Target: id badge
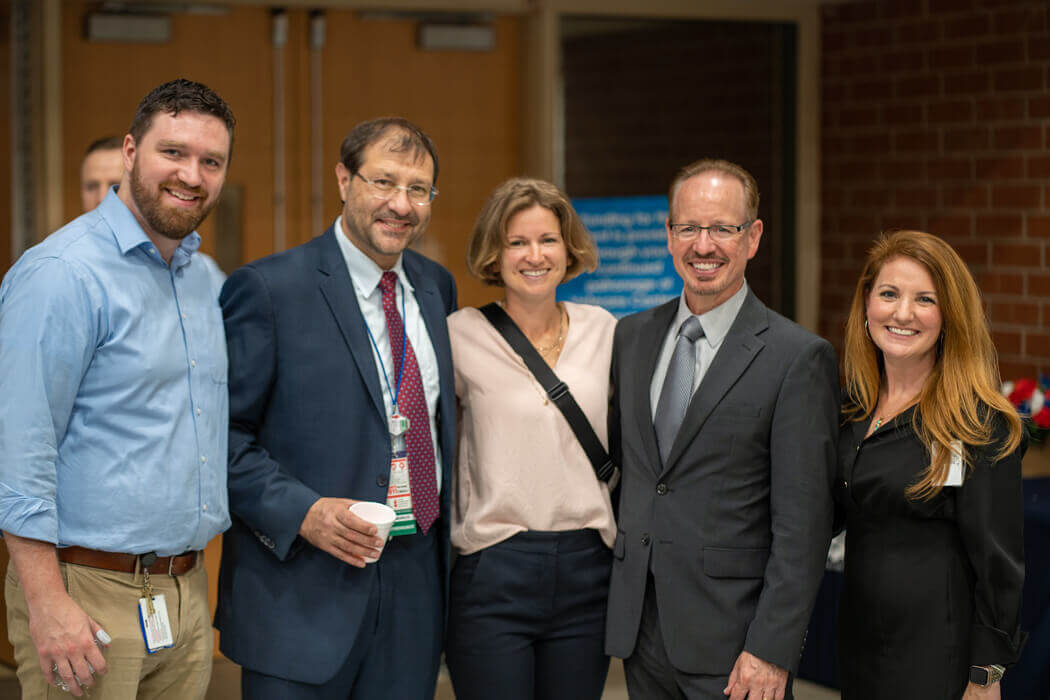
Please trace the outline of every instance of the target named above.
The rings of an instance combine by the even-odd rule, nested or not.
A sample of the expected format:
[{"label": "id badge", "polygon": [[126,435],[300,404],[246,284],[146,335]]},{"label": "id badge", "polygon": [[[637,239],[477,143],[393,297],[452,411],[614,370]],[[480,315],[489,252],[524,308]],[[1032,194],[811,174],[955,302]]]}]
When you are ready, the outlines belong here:
[{"label": "id badge", "polygon": [[[964,467],[962,449],[962,444],[960,440],[953,440],[950,444],[949,470],[943,485],[947,487],[962,487],[964,479]],[[934,445],[931,454],[932,459],[936,457],[938,445]]]},{"label": "id badge", "polygon": [[949,470],[947,478],[944,485],[957,487],[963,485],[964,473],[961,441],[957,440],[952,440],[950,447],[951,453],[949,463]]},{"label": "id badge", "polygon": [[396,517],[390,532],[390,537],[413,534],[417,531],[416,523],[413,512],[409,477],[407,452],[403,449],[394,452],[391,462],[388,492],[386,504],[395,511]]},{"label": "id badge", "polygon": [[173,637],[170,626],[164,594],[153,595],[153,614],[148,613],[148,600],[144,597],[139,599],[139,614],[141,627],[148,654],[152,654],[163,648],[169,648],[173,646]]}]

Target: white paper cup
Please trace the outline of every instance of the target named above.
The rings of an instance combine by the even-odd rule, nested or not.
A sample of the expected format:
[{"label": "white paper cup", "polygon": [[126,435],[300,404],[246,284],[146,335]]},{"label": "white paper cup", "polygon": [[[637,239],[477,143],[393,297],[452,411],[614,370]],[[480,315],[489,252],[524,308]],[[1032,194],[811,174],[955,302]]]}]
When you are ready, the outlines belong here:
[{"label": "white paper cup", "polygon": [[[396,514],[394,510],[383,503],[360,501],[350,506],[349,510],[359,517],[375,525],[377,529],[376,536],[385,542],[395,520]],[[368,563],[373,563],[378,560],[378,556],[374,558],[365,557],[364,560]]]}]

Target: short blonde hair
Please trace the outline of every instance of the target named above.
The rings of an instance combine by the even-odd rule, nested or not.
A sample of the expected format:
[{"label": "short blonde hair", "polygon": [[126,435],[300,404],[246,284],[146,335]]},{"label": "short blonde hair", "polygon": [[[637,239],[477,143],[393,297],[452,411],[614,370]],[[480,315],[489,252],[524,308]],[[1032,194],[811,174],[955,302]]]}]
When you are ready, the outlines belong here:
[{"label": "short blonde hair", "polygon": [[584,272],[592,272],[597,268],[598,258],[597,247],[565,194],[556,186],[546,181],[530,178],[513,178],[504,182],[495,189],[483,207],[474,226],[467,250],[467,269],[473,276],[488,285],[500,286],[504,284],[499,272],[499,261],[505,245],[507,227],[511,218],[519,212],[537,205],[551,211],[560,223],[562,237],[568,253],[567,271],[562,283]]}]

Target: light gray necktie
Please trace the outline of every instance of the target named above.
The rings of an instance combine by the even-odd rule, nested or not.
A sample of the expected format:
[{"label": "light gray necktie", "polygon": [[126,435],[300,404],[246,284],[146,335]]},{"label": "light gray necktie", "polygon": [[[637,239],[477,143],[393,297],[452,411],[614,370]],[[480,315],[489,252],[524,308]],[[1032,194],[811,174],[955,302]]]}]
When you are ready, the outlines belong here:
[{"label": "light gray necktie", "polygon": [[682,323],[660,395],[654,420],[654,424],[662,464],[666,462],[675,438],[680,428],[691,396],[696,359],[695,342],[705,334],[697,316],[690,316]]}]

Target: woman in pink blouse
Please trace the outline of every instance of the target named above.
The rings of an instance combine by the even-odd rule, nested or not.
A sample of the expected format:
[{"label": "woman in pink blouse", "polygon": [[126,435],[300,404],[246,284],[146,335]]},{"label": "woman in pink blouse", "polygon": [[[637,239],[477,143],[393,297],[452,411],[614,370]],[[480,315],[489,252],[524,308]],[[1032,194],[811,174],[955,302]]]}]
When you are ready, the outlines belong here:
[{"label": "woman in pink blouse", "polygon": [[[604,618],[615,526],[608,486],[599,479],[571,427],[515,351],[477,308],[465,308],[450,316],[449,323],[460,417],[451,538],[458,555],[452,574],[446,656],[458,700],[600,699],[609,663],[603,651]],[[566,196],[556,186],[540,180],[517,178],[498,186],[480,213],[470,241],[467,261],[470,272],[481,281],[504,288],[503,308],[575,398],[605,447],[614,316],[599,307],[555,301],[559,284],[597,266],[597,250]]]}]

